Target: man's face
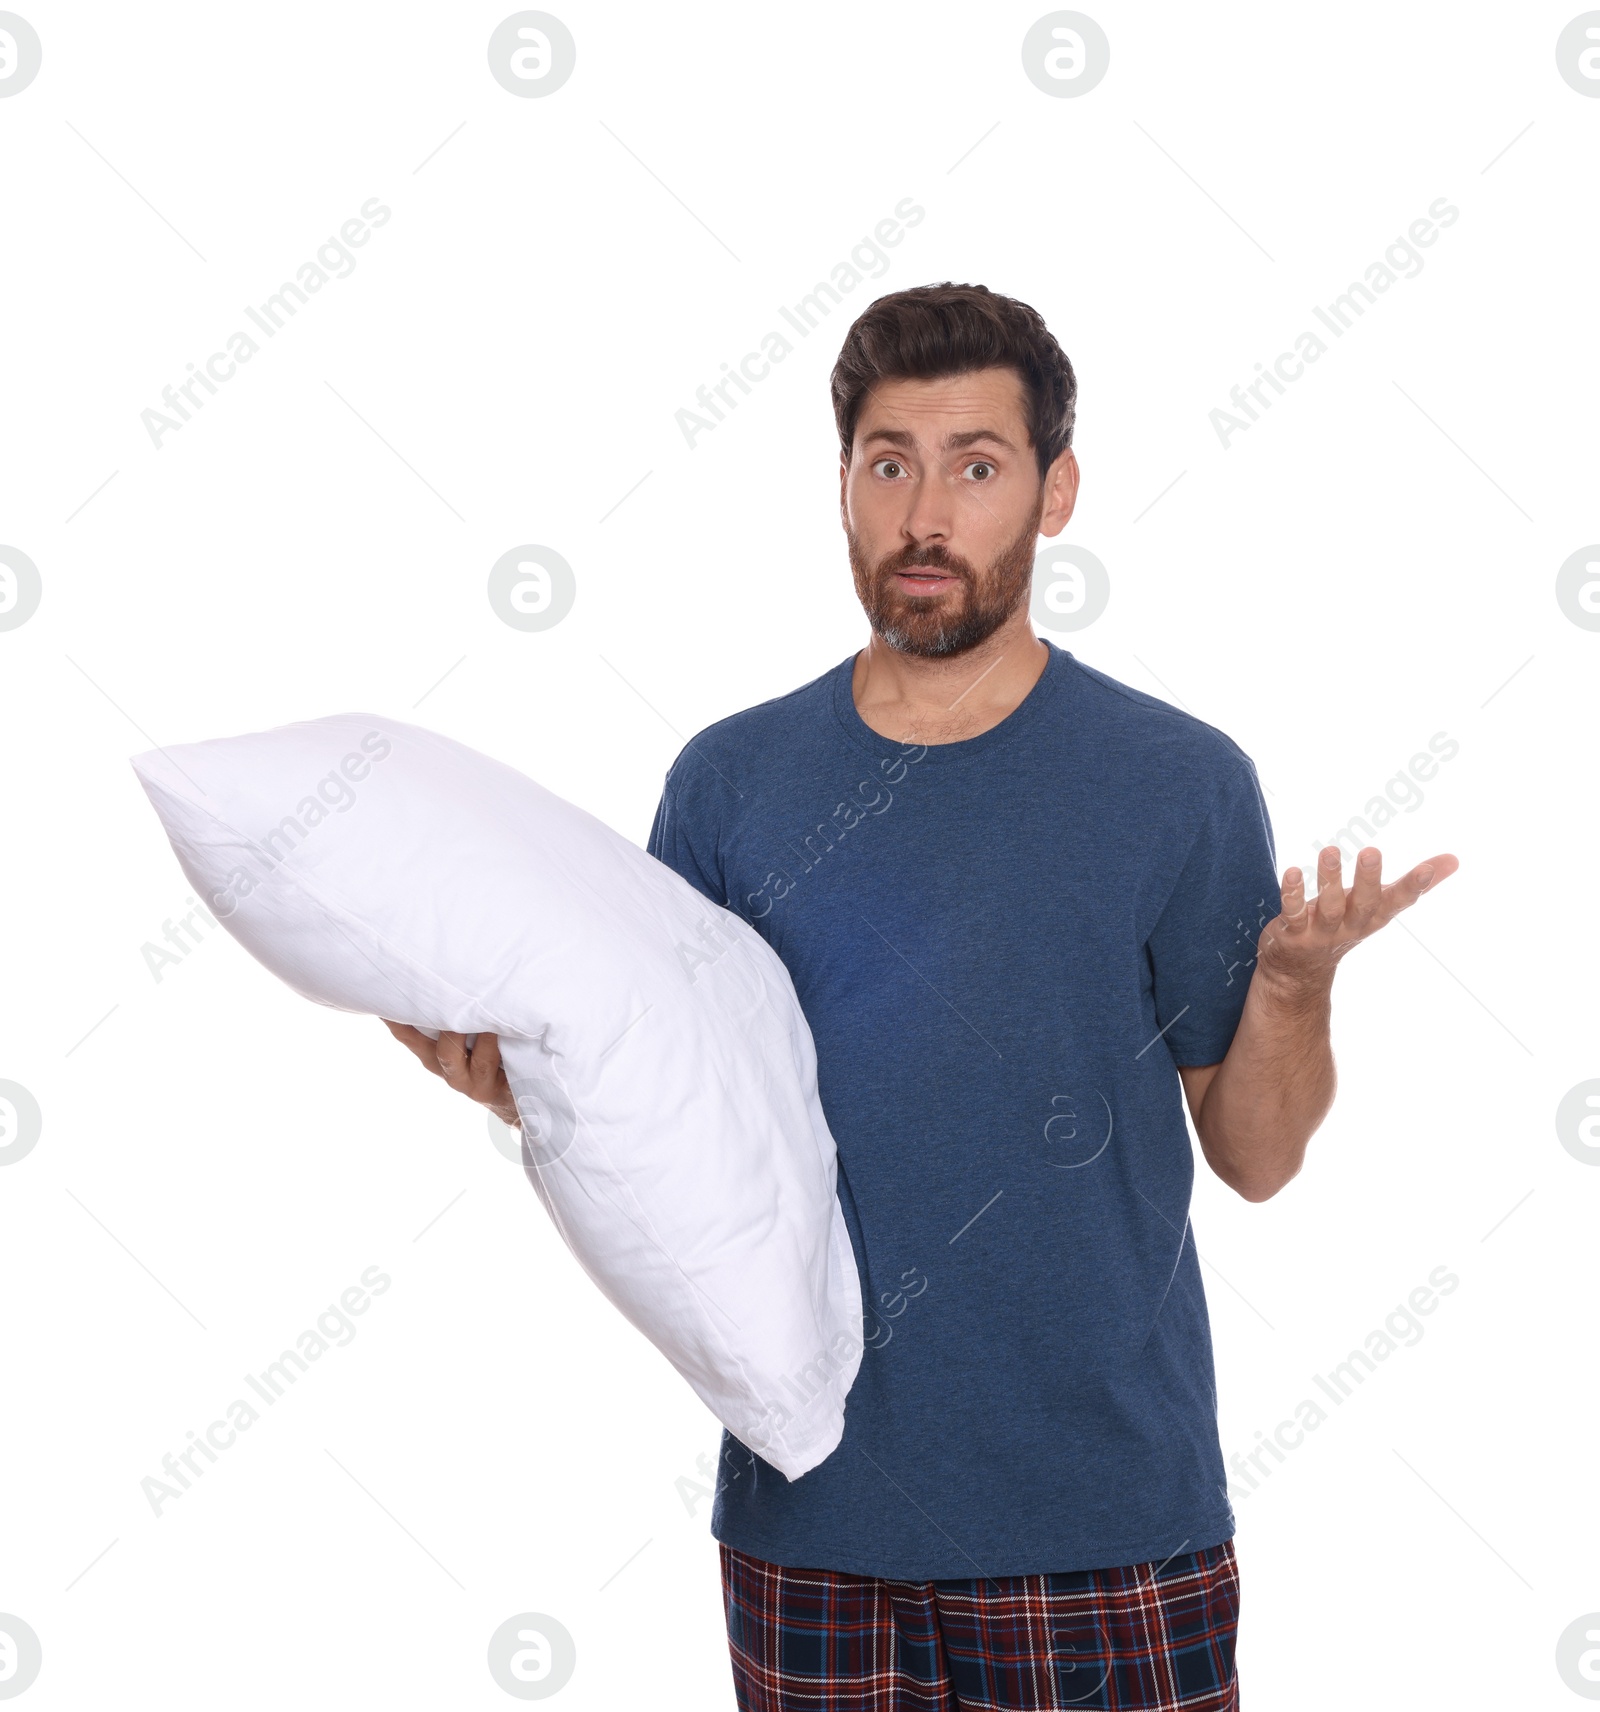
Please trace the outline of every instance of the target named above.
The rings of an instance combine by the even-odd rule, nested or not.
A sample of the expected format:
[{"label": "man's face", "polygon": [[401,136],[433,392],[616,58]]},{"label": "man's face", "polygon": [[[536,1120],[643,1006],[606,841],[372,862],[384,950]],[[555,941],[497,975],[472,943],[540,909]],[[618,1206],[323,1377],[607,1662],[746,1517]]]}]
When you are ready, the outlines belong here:
[{"label": "man's face", "polygon": [[1078,471],[1071,451],[1061,454],[1041,484],[1027,428],[1022,380],[1013,370],[996,368],[933,380],[891,380],[877,384],[862,405],[849,464],[841,466],[841,508],[856,591],[874,630],[896,651],[927,657],[951,656],[969,650],[991,636],[1028,599],[1037,536],[1058,533],[1071,513]]}]

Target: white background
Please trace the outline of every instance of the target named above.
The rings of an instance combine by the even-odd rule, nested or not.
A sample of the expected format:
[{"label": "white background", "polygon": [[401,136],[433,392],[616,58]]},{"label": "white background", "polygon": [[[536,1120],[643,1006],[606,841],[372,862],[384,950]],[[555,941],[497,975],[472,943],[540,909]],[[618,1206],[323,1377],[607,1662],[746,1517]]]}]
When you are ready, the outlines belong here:
[{"label": "white background", "polygon": [[[1556,567],[1597,538],[1594,189],[1600,110],[1556,73],[1566,6],[1090,6],[1112,44],[1106,79],[1080,98],[1052,99],[1022,75],[1032,5],[589,6],[554,0],[578,47],[574,76],[546,99],[517,99],[488,74],[494,6],[58,7],[24,2],[45,56],[35,83],[0,106],[5,344],[0,538],[39,566],[40,609],[0,638],[5,817],[0,1072],[38,1099],[43,1138],[0,1177],[4,1480],[0,1604],[40,1634],[45,1663],[27,1704],[499,1706],[487,1638],[509,1615],[549,1613],[577,1642],[566,1708],[734,1705],[700,1458],[718,1429],[684,1383],[587,1283],[479,1114],[419,1072],[376,1022],[318,1010],[276,983],[219,930],[155,980],[142,949],[188,907],[184,881],[126,761],[136,751],[359,708],[431,725],[520,767],[643,842],[666,765],[700,726],[817,675],[863,641],[840,534],[828,373],[849,319],[878,292],[939,279],[980,281],[1038,307],[1078,367],[1083,499],[1066,535],[1109,569],[1105,615],[1062,641],[1088,663],[1223,728],[1258,762],[1284,865],[1305,859],[1443,731],[1460,749],[1379,839],[1390,871],[1453,850],[1461,872],[1343,966],[1334,1001],[1341,1093],[1300,1177],[1267,1205],[1246,1206],[1202,1170],[1193,1215],[1215,1324],[1224,1452],[1247,1451],[1439,1265],[1460,1288],[1238,1508],[1247,1708],[1566,1707],[1556,1639],[1600,1601],[1593,1449],[1595,1240],[1600,1174],[1558,1143],[1557,1102],[1599,1071],[1591,872],[1599,637],[1560,609]],[[393,1278],[348,1347],[333,1350],[158,1519],[139,1486],[372,1264]],[[673,415],[910,195],[927,214],[871,279],[691,451]],[[1460,219],[1256,425],[1223,448],[1207,419],[1442,195]],[[140,419],[374,195],[393,216],[337,278],[157,450]],[[488,566],[523,542],[553,546],[578,579],[571,616],[543,634],[514,631],[487,604]]]}]

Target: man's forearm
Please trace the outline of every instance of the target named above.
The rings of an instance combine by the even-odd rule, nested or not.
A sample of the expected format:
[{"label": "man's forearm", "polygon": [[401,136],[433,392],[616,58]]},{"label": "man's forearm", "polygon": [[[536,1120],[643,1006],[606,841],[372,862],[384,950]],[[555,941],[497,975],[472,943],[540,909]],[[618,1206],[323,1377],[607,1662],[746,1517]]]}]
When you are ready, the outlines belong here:
[{"label": "man's forearm", "polygon": [[1337,1085],[1330,1036],[1332,974],[1303,984],[1269,976],[1258,967],[1254,973],[1238,1029],[1227,1054],[1206,1090],[1195,1123],[1206,1159],[1219,1176],[1247,1200],[1260,1201],[1271,1197],[1300,1170],[1308,1141],[1330,1109]]}]

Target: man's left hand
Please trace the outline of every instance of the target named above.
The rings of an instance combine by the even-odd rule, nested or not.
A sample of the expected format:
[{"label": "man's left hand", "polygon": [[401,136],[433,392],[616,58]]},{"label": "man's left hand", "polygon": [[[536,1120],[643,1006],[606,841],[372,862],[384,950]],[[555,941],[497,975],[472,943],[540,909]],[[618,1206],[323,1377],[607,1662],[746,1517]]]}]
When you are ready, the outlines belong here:
[{"label": "man's left hand", "polygon": [[1349,891],[1343,886],[1341,850],[1332,844],[1319,852],[1317,896],[1307,901],[1304,874],[1297,866],[1286,869],[1281,886],[1282,912],[1262,929],[1258,943],[1258,969],[1267,980],[1288,990],[1325,991],[1339,960],[1354,946],[1371,935],[1460,867],[1456,856],[1442,853],[1419,864],[1403,877],[1387,885],[1381,881],[1382,857],[1377,847],[1364,847],[1358,854]]}]

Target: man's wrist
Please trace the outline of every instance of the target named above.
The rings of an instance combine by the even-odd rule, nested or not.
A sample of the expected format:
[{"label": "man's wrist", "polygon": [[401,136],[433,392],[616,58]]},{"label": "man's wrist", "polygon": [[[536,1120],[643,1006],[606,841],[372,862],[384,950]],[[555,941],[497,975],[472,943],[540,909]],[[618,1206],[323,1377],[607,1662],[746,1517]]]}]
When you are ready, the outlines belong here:
[{"label": "man's wrist", "polygon": [[1255,972],[1252,987],[1259,990],[1261,1001],[1273,1012],[1287,1016],[1315,1016],[1330,1009],[1334,965],[1312,971],[1284,971],[1261,961]]}]

